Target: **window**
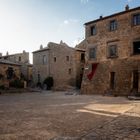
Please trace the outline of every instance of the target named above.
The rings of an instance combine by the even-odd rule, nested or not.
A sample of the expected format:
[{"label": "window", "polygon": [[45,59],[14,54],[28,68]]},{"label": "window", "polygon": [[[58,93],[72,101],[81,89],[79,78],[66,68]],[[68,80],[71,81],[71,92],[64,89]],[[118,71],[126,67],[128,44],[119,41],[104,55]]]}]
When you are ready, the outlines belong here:
[{"label": "window", "polygon": [[95,59],[96,57],[96,48],[90,48],[89,53],[89,58],[91,59]]},{"label": "window", "polygon": [[96,35],[97,31],[96,30],[96,26],[92,26],[91,29],[91,35]]},{"label": "window", "polygon": [[66,60],[69,61],[69,56],[66,56]]},{"label": "window", "polygon": [[56,57],[54,57],[54,62],[56,62]]},{"label": "window", "polygon": [[19,57],[19,63],[21,61],[21,57]]},{"label": "window", "polygon": [[43,64],[46,64],[47,63],[47,59],[45,54],[43,57]]},{"label": "window", "polygon": [[70,67],[68,71],[69,75],[70,75],[72,70],[71,69]]},{"label": "window", "polygon": [[138,42],[133,42],[133,54],[135,55],[136,54],[140,54],[140,41],[136,41]]},{"label": "window", "polygon": [[140,14],[136,14],[134,15],[133,16],[133,25],[140,25]]},{"label": "window", "polygon": [[81,53],[81,61],[85,61],[85,54],[83,53]]},{"label": "window", "polygon": [[117,46],[115,45],[111,45],[113,46],[109,46],[108,51],[108,57],[117,57]]},{"label": "window", "polygon": [[14,71],[12,67],[8,67],[7,72],[6,70],[7,78],[8,79],[12,79],[14,76]]},{"label": "window", "polygon": [[110,31],[113,31],[117,29],[117,21],[116,20],[112,20],[111,22],[110,20]]}]

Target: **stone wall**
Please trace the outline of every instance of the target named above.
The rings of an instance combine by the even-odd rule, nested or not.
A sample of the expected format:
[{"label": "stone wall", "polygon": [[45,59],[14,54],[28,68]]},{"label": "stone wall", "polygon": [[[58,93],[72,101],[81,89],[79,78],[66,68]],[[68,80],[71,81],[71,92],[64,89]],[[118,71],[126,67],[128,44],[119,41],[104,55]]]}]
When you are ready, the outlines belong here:
[{"label": "stone wall", "polygon": [[[75,77],[76,73],[75,64],[75,58],[74,54],[75,50],[74,49],[69,47],[65,45],[60,45],[53,43],[51,43],[49,44],[50,48],[50,76],[51,74],[54,78],[54,86],[56,87],[60,87],[68,85],[73,86],[75,86]],[[53,60],[56,58],[56,61]]]},{"label": "stone wall", "polygon": [[82,45],[80,42],[80,44],[76,46],[75,51],[75,57],[76,71],[76,84],[77,88],[81,88],[81,85],[83,76],[85,61],[85,48],[82,42]]},{"label": "stone wall", "polygon": [[[44,79],[49,76],[52,76],[54,80],[54,88],[57,89],[65,89],[65,87],[70,86],[75,86],[76,81],[75,77],[76,73],[75,60],[75,50],[65,44],[60,43],[60,44],[53,43],[49,43],[47,47],[46,48],[42,48],[42,50],[40,50],[33,52],[33,75],[34,83],[37,83],[38,81],[38,73],[40,77],[40,82],[43,83]],[[45,63],[43,62],[44,60],[44,58],[46,58]]]},{"label": "stone wall", "polygon": [[[103,94],[107,93],[123,95],[127,95],[131,93],[132,91],[132,74],[134,70],[138,70],[138,68],[140,64],[140,55],[133,55],[133,42],[138,41],[140,41],[140,25],[134,26],[133,27],[132,20],[133,15],[140,12],[140,7],[139,9],[127,11],[122,14],[116,14],[116,15],[101,19],[96,22],[92,22],[86,25],[85,30],[86,28],[86,38],[87,42],[86,55],[86,63],[83,80],[82,83],[82,88],[81,92],[84,94],[99,94],[99,93]],[[98,63],[98,67],[97,68],[94,76],[91,81],[87,79],[87,74],[90,73],[91,69],[91,64],[93,64],[94,63]],[[109,57],[108,54],[108,48],[112,45],[116,45],[117,47],[117,56],[113,58]],[[110,89],[110,72],[115,72],[115,89],[113,90]],[[117,22],[117,30],[111,31],[109,29],[109,24],[111,20],[116,20]],[[89,54],[90,48],[96,48],[96,58],[94,59],[90,59]],[[96,25],[97,31],[96,35],[91,36],[91,32],[90,30],[92,26],[93,26]],[[140,82],[140,75],[139,77],[139,84]],[[139,88],[140,90],[140,85]]]},{"label": "stone wall", "polygon": [[29,63],[29,52],[27,52],[23,51],[23,53],[19,53],[10,55],[9,54],[5,56],[1,56],[0,59],[4,59],[8,60],[12,62],[14,62],[18,63],[16,62],[21,63]]},{"label": "stone wall", "polygon": [[9,87],[9,79],[8,81],[7,76],[6,72],[8,68],[9,67],[13,68],[15,76],[19,78],[20,78],[21,70],[19,65],[3,64],[0,64],[0,75],[2,75],[2,77],[0,79],[0,85],[5,85],[3,86]]},{"label": "stone wall", "polygon": [[[140,60],[129,59],[126,59],[122,60],[117,60],[100,62],[97,67],[95,74],[92,79],[93,80],[89,80],[87,76],[91,71],[91,66],[90,62],[87,67],[90,66],[89,69],[85,70],[82,86],[82,94],[107,94],[124,95],[128,95],[132,93],[133,91],[133,83],[132,79],[133,73],[134,70],[138,70],[138,66],[140,65]],[[115,72],[115,88],[113,89],[111,89],[110,84],[110,74],[111,72]]]},{"label": "stone wall", "polygon": [[[49,76],[50,71],[49,66],[49,53],[48,49],[44,49],[46,50],[41,50],[43,51],[40,50],[34,53],[33,54],[33,80],[36,85],[38,81],[39,82],[43,83],[44,79]],[[43,56],[46,56],[46,61],[44,64],[43,61]],[[40,79],[38,79],[38,76],[40,76]]]}]

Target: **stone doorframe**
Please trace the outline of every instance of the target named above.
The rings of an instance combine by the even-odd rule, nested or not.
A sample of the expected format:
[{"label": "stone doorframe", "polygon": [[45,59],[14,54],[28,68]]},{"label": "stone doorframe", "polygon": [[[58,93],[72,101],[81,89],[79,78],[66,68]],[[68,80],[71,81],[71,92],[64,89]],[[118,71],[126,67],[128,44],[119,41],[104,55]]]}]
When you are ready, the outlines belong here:
[{"label": "stone doorframe", "polygon": [[138,80],[137,78],[138,82],[138,87],[137,92],[140,93],[140,69],[136,69],[138,70],[134,70],[132,71],[131,82],[131,90],[133,93],[134,87],[134,71],[137,71],[138,73],[138,78],[137,76]]}]

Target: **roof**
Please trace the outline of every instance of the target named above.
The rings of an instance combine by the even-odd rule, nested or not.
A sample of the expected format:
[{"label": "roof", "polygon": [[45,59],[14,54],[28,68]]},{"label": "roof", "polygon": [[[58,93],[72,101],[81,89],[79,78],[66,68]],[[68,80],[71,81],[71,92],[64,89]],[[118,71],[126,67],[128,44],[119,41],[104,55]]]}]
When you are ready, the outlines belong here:
[{"label": "roof", "polygon": [[75,48],[76,51],[80,51],[85,52],[87,50],[80,48]]},{"label": "roof", "polygon": [[31,53],[36,53],[48,50],[50,50],[51,46],[54,45],[67,47],[73,49],[75,48],[70,47],[65,43],[61,41],[60,44],[52,42],[49,42],[47,46],[48,47],[45,47],[41,49],[37,50]]},{"label": "roof", "polygon": [[49,50],[49,47],[45,47],[45,48],[37,50],[31,53],[43,52],[41,51]]},{"label": "roof", "polygon": [[83,25],[88,25],[96,22],[110,18],[114,17],[115,16],[121,15],[127,13],[138,10],[140,10],[140,7],[138,7],[128,10],[117,13],[113,14],[112,15],[101,18],[91,21],[88,22]]},{"label": "roof", "polygon": [[6,58],[12,56],[18,55],[22,55],[24,53],[30,53],[28,52],[21,52],[23,53],[18,53],[5,55],[0,56],[0,60],[2,58]]},{"label": "roof", "polygon": [[12,62],[7,60],[1,59],[0,60],[0,64],[7,64],[14,65],[21,66],[21,64]]}]

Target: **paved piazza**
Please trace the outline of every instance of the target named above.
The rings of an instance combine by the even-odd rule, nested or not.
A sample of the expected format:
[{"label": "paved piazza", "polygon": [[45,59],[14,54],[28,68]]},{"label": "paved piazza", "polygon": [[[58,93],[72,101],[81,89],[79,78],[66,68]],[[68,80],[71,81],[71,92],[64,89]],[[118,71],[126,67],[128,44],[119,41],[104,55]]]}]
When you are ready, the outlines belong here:
[{"label": "paved piazza", "polygon": [[38,93],[7,94],[3,95],[0,95],[0,140],[140,140],[140,101],[131,101],[124,97],[115,97],[91,95],[90,96],[82,95],[72,95],[67,92],[58,92],[45,91]]}]

